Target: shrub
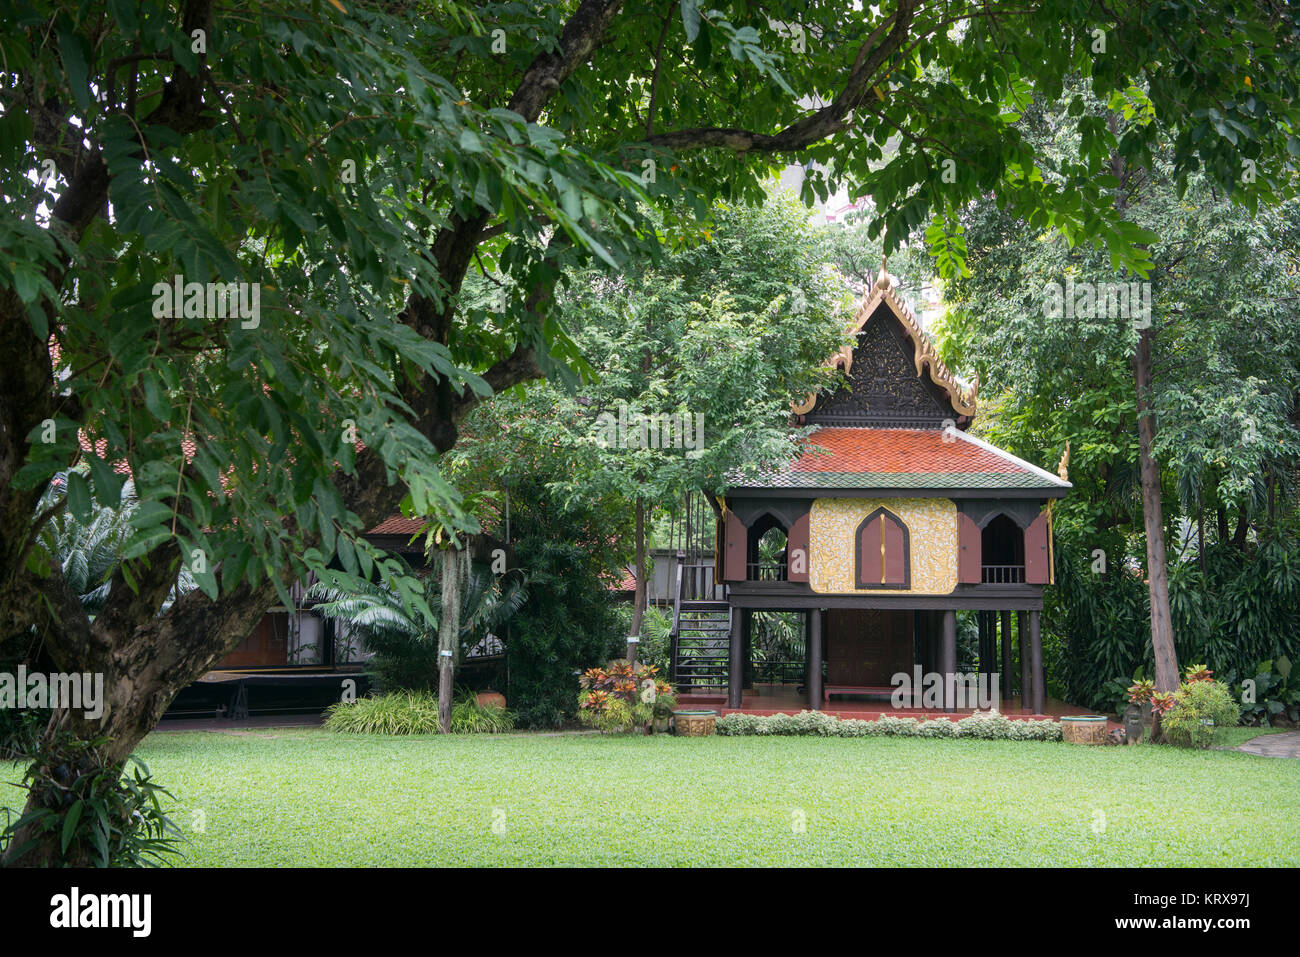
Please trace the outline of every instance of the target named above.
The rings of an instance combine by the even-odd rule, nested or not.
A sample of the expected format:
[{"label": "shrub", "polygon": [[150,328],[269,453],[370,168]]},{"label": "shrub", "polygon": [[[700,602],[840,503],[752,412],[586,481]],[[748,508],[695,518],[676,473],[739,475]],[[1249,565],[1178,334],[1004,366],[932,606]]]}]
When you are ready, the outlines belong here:
[{"label": "shrub", "polygon": [[[609,668],[589,668],[580,678],[581,692],[578,697],[580,720],[588,726],[607,731],[630,730],[635,726],[647,726],[655,716],[663,717],[670,713],[676,701],[672,686],[657,676],[658,667],[620,659],[610,663]],[[619,708],[611,715],[604,714],[615,701],[626,705],[626,717]]]},{"label": "shrub", "polygon": [[607,733],[626,733],[632,731],[636,722],[632,706],[622,698],[614,697],[600,691],[584,691],[579,697],[580,708],[578,712],[579,720],[586,726]]},{"label": "shrub", "polygon": [[1215,727],[1234,727],[1239,723],[1240,711],[1227,686],[1219,681],[1199,679],[1186,682],[1172,696],[1172,704],[1161,716],[1162,733],[1171,744],[1209,748]]},{"label": "shrub", "polygon": [[[574,675],[594,662],[604,662],[626,646],[627,631],[608,585],[608,577],[626,565],[631,513],[616,496],[572,496],[559,493],[555,486],[572,480],[571,466],[565,457],[546,455],[522,476],[512,473],[509,490],[515,560],[528,576],[528,599],[511,620],[506,646],[508,685],[503,689],[521,727],[557,727],[576,710],[572,692]],[[495,412],[490,417],[492,431],[497,431]]]},{"label": "shrub", "polygon": [[515,721],[513,714],[502,707],[490,707],[479,704],[475,697],[469,696],[453,703],[450,725],[451,733],[504,733],[514,729]]},{"label": "shrub", "polygon": [[737,713],[721,716],[716,723],[717,734],[729,736],[764,735],[813,735],[847,737],[890,736],[940,738],[971,738],[991,740],[1023,740],[1060,741],[1060,723],[1049,720],[1027,721],[1012,720],[995,711],[974,714],[955,722],[945,718],[938,718],[920,722],[914,718],[903,718],[886,715],[872,721],[860,719],[838,719],[822,712],[804,711],[796,715],[781,714],[764,716]]},{"label": "shrub", "polygon": [[409,691],[362,697],[351,703],[339,702],[327,708],[325,726],[327,730],[344,733],[401,735],[438,733],[439,729],[437,700],[431,693],[420,691]]},{"label": "shrub", "polygon": [[[1226,682],[1232,689],[1234,700],[1240,703],[1241,724],[1269,726],[1273,722],[1300,723],[1300,684],[1291,681],[1292,663],[1288,657],[1281,656],[1276,659],[1264,660],[1249,668],[1239,678],[1234,671],[1226,676]],[[1247,686],[1246,681],[1254,682]]]}]

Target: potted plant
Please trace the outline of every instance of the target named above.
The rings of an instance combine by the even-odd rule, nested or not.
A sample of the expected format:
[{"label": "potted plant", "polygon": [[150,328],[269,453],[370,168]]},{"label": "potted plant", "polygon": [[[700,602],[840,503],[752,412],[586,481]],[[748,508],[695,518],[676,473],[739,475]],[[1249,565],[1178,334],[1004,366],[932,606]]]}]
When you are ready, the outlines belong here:
[{"label": "potted plant", "polygon": [[[1156,693],[1153,680],[1147,679],[1138,679],[1127,689],[1131,708],[1136,708],[1144,734],[1149,736],[1153,721],[1153,699]],[[1128,712],[1126,711],[1125,719],[1126,731],[1128,726]]]}]

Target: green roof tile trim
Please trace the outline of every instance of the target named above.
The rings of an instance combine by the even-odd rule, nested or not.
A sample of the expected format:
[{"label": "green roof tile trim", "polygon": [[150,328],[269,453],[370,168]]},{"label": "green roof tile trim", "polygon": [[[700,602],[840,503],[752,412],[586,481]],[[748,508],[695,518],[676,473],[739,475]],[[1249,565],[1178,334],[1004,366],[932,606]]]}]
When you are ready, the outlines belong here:
[{"label": "green roof tile trim", "polygon": [[949,489],[984,488],[992,489],[1049,488],[1057,487],[1030,473],[987,472],[981,473],[925,472],[921,473],[881,472],[846,473],[842,472],[805,472],[789,471],[785,473],[762,475],[750,480],[738,482],[737,488],[805,488],[828,489]]}]

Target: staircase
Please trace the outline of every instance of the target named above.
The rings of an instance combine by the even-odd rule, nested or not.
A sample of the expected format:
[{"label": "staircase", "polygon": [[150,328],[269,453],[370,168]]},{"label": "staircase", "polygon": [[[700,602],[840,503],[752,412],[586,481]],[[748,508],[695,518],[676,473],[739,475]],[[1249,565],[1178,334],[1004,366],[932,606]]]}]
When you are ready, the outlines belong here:
[{"label": "staircase", "polygon": [[679,694],[725,694],[728,682],[728,664],[732,609],[725,597],[725,587],[712,584],[712,567],[701,564],[686,564],[679,553],[673,604],[673,622],[671,636],[671,679]]},{"label": "staircase", "polygon": [[681,603],[675,618],[672,665],[673,683],[680,694],[708,694],[725,693],[728,682],[728,664],[732,609],[727,601],[689,601]]}]

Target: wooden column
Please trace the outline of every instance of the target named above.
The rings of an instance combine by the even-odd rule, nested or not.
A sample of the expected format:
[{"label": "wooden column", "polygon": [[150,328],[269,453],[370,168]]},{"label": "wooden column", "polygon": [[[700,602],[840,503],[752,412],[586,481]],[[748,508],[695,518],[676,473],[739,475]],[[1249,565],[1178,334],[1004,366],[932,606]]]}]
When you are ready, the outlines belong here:
[{"label": "wooden column", "polygon": [[1032,689],[1028,635],[1027,612],[1020,610],[1017,614],[1020,664],[1020,692],[1021,710],[1029,711],[1031,705]]},{"label": "wooden column", "polygon": [[736,709],[741,706],[743,682],[743,666],[742,662],[743,646],[743,610],[732,608],[728,663],[728,686],[727,707]]},{"label": "wooden column", "polygon": [[1000,615],[1001,647],[1001,696],[1004,702],[1012,696],[1012,683],[1011,672],[1012,668],[1011,627],[1011,614],[1010,610],[1003,610]]},{"label": "wooden column", "polygon": [[956,631],[956,612],[950,609],[943,612],[941,670],[944,682],[944,711],[953,711],[955,707],[954,688],[951,680],[957,668]]},{"label": "wooden column", "polygon": [[741,655],[743,680],[742,689],[752,691],[753,685],[753,609],[742,609],[742,651]]},{"label": "wooden column", "polygon": [[978,655],[978,668],[980,673],[987,673],[991,668],[988,653],[988,631],[989,621],[987,612],[979,611],[977,615],[977,627],[978,637],[977,641]]},{"label": "wooden column", "polygon": [[1045,679],[1043,667],[1040,622],[1040,612],[1032,609],[1029,613],[1029,622],[1031,661],[1031,668],[1033,687],[1033,708],[1035,714],[1043,714],[1045,707]]},{"label": "wooden column", "polygon": [[809,669],[807,687],[809,702],[809,710],[821,710],[823,703],[823,646],[824,612],[818,609],[810,609],[808,613],[809,617],[809,630],[808,653]]}]

